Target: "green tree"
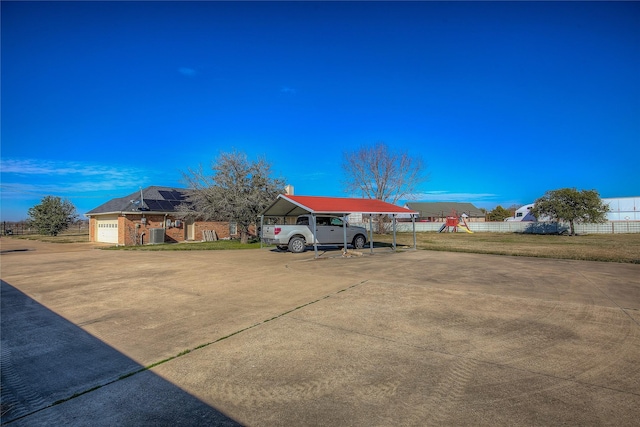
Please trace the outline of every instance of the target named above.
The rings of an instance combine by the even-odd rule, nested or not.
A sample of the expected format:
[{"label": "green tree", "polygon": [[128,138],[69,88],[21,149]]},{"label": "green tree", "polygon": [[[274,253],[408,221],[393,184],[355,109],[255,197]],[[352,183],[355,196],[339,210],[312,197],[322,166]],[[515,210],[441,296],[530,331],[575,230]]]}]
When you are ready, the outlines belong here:
[{"label": "green tree", "polygon": [[29,223],[37,229],[39,233],[45,235],[56,236],[61,232],[68,228],[78,217],[75,206],[69,201],[56,196],[45,196],[38,205],[32,207],[28,209]]},{"label": "green tree", "polygon": [[284,190],[284,180],[272,178],[271,166],[265,159],[261,158],[256,161],[249,161],[245,153],[235,151],[226,153],[221,153],[211,166],[211,173],[205,172],[201,166],[197,169],[189,169],[183,176],[189,187],[188,196],[188,203],[181,206],[179,210],[184,217],[192,217],[207,220],[235,221],[239,231],[242,243],[248,243],[251,226],[255,226],[257,217]]},{"label": "green tree", "polygon": [[544,196],[536,200],[534,206],[531,210],[530,213],[538,218],[545,217],[545,216],[557,221],[569,222],[571,235],[575,235],[575,223],[585,222],[592,223],[602,223],[607,221],[606,214],[609,210],[608,206],[602,202],[601,198],[596,190],[581,190],[579,191],[574,188],[565,188],[556,190],[547,191]]},{"label": "green tree", "polygon": [[488,221],[503,221],[507,218],[511,217],[513,213],[509,210],[504,208],[500,205],[499,205],[491,211],[489,212],[487,217]]}]

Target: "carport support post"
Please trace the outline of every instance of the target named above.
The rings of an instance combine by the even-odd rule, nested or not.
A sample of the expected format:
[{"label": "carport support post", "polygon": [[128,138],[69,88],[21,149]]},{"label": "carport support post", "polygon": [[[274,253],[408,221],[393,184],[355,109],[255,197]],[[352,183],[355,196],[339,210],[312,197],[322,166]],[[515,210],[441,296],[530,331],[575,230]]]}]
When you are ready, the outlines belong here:
[{"label": "carport support post", "polygon": [[343,219],[343,225],[344,245],[344,250],[343,252],[346,256],[347,250],[347,219],[348,215],[346,214],[344,214]]},{"label": "carport support post", "polygon": [[314,253],[315,252],[314,258],[318,258],[317,239],[317,226],[316,217],[315,213],[312,213],[313,214],[311,214],[313,226],[312,224],[313,238]]},{"label": "carport support post", "polygon": [[260,241],[260,247],[262,250],[263,244],[263,237],[264,219],[264,215],[261,215],[260,218],[261,219],[260,224],[260,233],[259,231],[260,237],[259,235]]},{"label": "carport support post", "polygon": [[368,214],[370,215],[369,219],[370,233],[370,253],[373,254],[373,229],[372,214]]},{"label": "carport support post", "polygon": [[417,250],[417,245],[416,230],[415,219],[415,215],[411,215],[412,221],[413,234],[414,250]]},{"label": "carport support post", "polygon": [[393,250],[395,251],[397,250],[396,237],[396,215],[394,214],[392,215],[393,233]]}]

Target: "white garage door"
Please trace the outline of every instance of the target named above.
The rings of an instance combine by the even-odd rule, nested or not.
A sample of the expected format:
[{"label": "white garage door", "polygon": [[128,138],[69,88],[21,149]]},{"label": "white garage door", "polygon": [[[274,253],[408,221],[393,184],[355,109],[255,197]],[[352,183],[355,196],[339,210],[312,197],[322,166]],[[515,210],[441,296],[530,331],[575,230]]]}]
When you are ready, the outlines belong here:
[{"label": "white garage door", "polygon": [[97,224],[97,241],[107,243],[118,243],[118,221],[117,217],[113,217],[109,218],[103,218],[97,219],[96,226]]}]

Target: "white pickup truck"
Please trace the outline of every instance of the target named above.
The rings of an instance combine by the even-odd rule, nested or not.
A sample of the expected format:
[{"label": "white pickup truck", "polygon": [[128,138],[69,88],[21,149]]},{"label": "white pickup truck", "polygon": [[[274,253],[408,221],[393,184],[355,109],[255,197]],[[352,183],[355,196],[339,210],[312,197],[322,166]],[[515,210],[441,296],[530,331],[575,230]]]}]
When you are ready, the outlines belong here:
[{"label": "white pickup truck", "polygon": [[[305,251],[307,245],[313,245],[313,220],[311,215],[302,215],[297,217],[296,225],[263,225],[262,238],[265,243],[277,245],[279,249],[288,250],[294,253],[300,253]],[[340,216],[323,215],[321,216],[316,216],[316,240],[318,245],[344,245],[344,231],[346,226],[347,243],[352,245],[355,249],[362,249],[367,242],[366,237],[367,233],[365,228],[350,225],[344,222]]]}]

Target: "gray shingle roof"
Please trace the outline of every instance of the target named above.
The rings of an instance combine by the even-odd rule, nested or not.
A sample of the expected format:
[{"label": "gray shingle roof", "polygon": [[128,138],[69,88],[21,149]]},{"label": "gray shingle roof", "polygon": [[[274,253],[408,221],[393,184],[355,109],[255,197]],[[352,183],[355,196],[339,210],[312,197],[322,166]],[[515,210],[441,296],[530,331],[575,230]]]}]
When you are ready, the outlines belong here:
[{"label": "gray shingle roof", "polygon": [[157,186],[152,186],[137,191],[127,196],[113,199],[89,211],[86,215],[121,212],[145,212],[150,211],[167,213],[176,212],[177,206],[182,203],[186,203],[186,189]]},{"label": "gray shingle roof", "polygon": [[456,211],[458,215],[466,214],[470,217],[484,217],[485,215],[482,211],[470,203],[448,202],[413,202],[407,203],[407,207],[420,213],[421,218],[437,217],[438,218],[447,216],[451,214],[452,210]]}]

